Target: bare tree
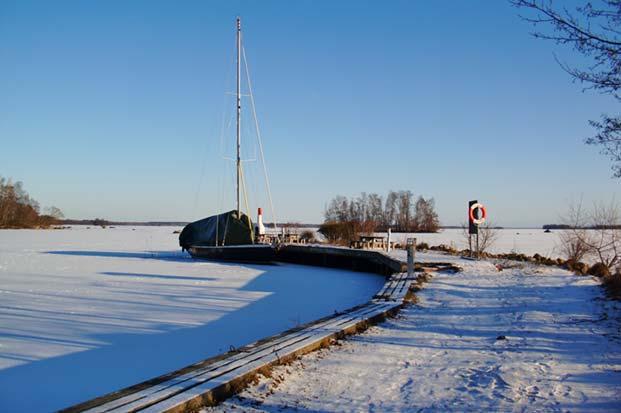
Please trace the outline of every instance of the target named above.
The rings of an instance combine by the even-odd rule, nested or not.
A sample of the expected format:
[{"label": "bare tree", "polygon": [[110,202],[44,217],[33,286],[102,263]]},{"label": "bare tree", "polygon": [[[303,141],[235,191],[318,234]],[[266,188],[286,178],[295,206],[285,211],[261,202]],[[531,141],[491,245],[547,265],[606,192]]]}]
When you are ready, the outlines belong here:
[{"label": "bare tree", "polygon": [[383,224],[384,215],[383,210],[383,201],[381,196],[372,192],[368,197],[368,209],[369,219],[375,222],[376,225],[378,226]]},{"label": "bare tree", "polygon": [[420,195],[415,205],[415,209],[414,228],[419,232],[437,232],[439,228],[439,220],[438,215],[435,210],[435,200],[432,198],[426,199]]},{"label": "bare tree", "polygon": [[602,264],[611,272],[617,264],[621,264],[621,209],[618,203],[613,200],[609,204],[601,203],[595,204],[591,211],[587,211],[582,207],[582,202],[571,204],[564,222],[571,227],[560,234],[561,250],[565,252],[567,258],[577,262],[586,257],[592,256]]},{"label": "bare tree", "polygon": [[50,216],[56,220],[60,220],[64,218],[64,215],[60,209],[54,206],[51,206],[45,209],[46,215]]},{"label": "bare tree", "polygon": [[[496,226],[489,221],[481,225],[480,225],[478,229],[479,243],[479,252],[482,253],[488,252],[497,240],[500,234]],[[469,230],[469,226],[468,222],[461,225],[462,230],[462,234],[464,238],[467,245],[468,245],[470,238]],[[473,235],[473,249],[476,248],[474,239],[475,235]]]},{"label": "bare tree", "polygon": [[[585,84],[585,89],[591,89],[613,96],[617,101],[621,101],[621,29],[621,0],[599,0],[587,1],[571,10],[562,5],[554,7],[552,0],[509,0],[517,7],[534,12],[533,16],[522,16],[522,18],[542,30],[533,33],[534,37],[553,41],[558,44],[571,47],[589,61],[586,67],[580,68],[556,59],[562,68],[577,81]],[[614,177],[621,178],[621,116],[603,114],[600,121],[589,121],[597,131],[596,135],[585,140],[586,144],[600,146],[602,154],[611,158]]]},{"label": "bare tree", "polygon": [[588,216],[582,205],[582,202],[576,203],[571,202],[569,206],[567,215],[561,219],[564,225],[570,228],[559,233],[560,251],[567,260],[576,263],[580,262],[592,253],[592,248],[590,247],[588,227]]},{"label": "bare tree", "polygon": [[333,199],[332,199],[324,214],[326,221],[331,222],[345,221],[349,219],[349,201],[345,196],[338,195]]},{"label": "bare tree", "polygon": [[14,187],[10,181],[0,177],[0,227],[5,227],[9,226],[11,222],[13,222],[16,213],[17,203],[17,198],[15,194]]},{"label": "bare tree", "polygon": [[590,216],[592,225],[594,229],[594,234],[589,238],[591,247],[598,260],[608,268],[612,272],[615,266],[621,262],[621,210],[619,205],[613,201],[608,204],[600,203],[595,205]]},{"label": "bare tree", "polygon": [[582,237],[576,237],[573,231],[563,230],[559,234],[560,246],[559,246],[561,254],[568,260],[576,263],[580,262],[591,253],[591,251],[587,244],[584,243]]},{"label": "bare tree", "polygon": [[400,191],[389,191],[384,206],[382,202],[382,197],[375,193],[369,194],[363,192],[357,197],[349,198],[339,195],[334,198],[328,203],[324,212],[325,218],[323,228],[324,232],[329,233],[326,237],[335,237],[341,241],[355,238],[361,233],[374,233],[377,229],[386,230],[391,227],[398,231],[413,231],[436,232],[439,227],[438,215],[435,210],[435,203],[433,198],[426,199],[419,197],[414,208],[413,199],[413,193],[407,189]]},{"label": "bare tree", "polygon": [[29,228],[39,226],[46,226],[49,224],[40,222],[39,209],[39,204],[28,195],[21,182],[12,183],[12,181],[0,177],[0,228]]},{"label": "bare tree", "polygon": [[411,225],[412,209],[412,201],[413,195],[411,191],[407,190],[408,191],[399,191],[398,195],[397,208],[397,229],[401,231],[406,231],[410,230]]},{"label": "bare tree", "polygon": [[482,252],[487,252],[494,245],[498,238],[500,234],[498,230],[492,222],[486,222],[485,224],[479,227],[479,250]]},{"label": "bare tree", "polygon": [[613,163],[612,169],[615,177],[617,178],[621,178],[621,117],[610,117],[606,115],[602,115],[600,121],[588,121],[597,130],[597,134],[586,139],[586,143],[590,145],[596,145],[601,147],[601,154],[609,157]]},{"label": "bare tree", "polygon": [[385,203],[384,214],[384,221],[383,226],[387,228],[392,226],[395,224],[397,213],[397,205],[398,193],[394,191],[390,190],[387,195]]},{"label": "bare tree", "polygon": [[368,197],[366,193],[362,192],[359,197],[352,198],[350,202],[350,211],[349,216],[351,221],[352,220],[360,222],[364,222],[368,220],[368,207],[367,203],[368,201]]}]

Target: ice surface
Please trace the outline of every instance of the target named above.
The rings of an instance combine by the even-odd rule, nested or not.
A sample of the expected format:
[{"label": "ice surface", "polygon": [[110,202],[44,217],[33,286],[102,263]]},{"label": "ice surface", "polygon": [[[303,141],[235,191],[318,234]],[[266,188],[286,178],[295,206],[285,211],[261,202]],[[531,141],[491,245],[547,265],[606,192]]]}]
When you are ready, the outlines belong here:
[{"label": "ice surface", "polygon": [[[563,231],[559,230],[553,230],[549,233],[545,233],[543,229],[534,229],[502,229],[496,230],[497,238],[493,244],[489,251],[493,253],[508,253],[512,252],[521,253],[528,255],[533,255],[537,253],[543,256],[554,258],[563,257],[559,247],[559,234]],[[455,247],[460,250],[468,248],[467,239],[464,237],[462,229],[443,229],[436,233],[392,233],[391,238],[392,241],[404,244],[408,237],[416,238],[418,243],[425,242],[431,246],[436,246],[442,244]],[[323,238],[317,229],[313,229],[318,239]],[[386,233],[376,233],[380,236],[386,236]]]},{"label": "ice surface", "polygon": [[[549,233],[545,233],[542,229],[502,229],[496,230],[497,238],[489,250],[491,253],[508,253],[512,252],[521,253],[528,255],[533,255],[537,253],[543,256],[556,258],[562,255],[559,248],[559,235],[560,231],[553,231]],[[417,239],[417,243],[424,242],[431,246],[443,244],[453,246],[459,250],[468,248],[468,244],[462,229],[444,229],[437,233],[419,233],[413,234],[397,233],[393,233],[391,237],[393,241],[404,243],[407,237],[413,237]]]},{"label": "ice surface", "polygon": [[97,228],[75,227],[69,230],[0,230],[0,412],[22,411],[35,412],[56,410],[157,376],[264,337],[367,301],[383,286],[384,278],[375,275],[292,265],[238,265],[196,261],[178,251],[177,236],[170,227],[135,227]]},{"label": "ice surface", "polygon": [[[291,365],[275,368],[270,379],[263,379],[240,395],[209,411],[225,411],[418,412],[506,411],[559,412],[621,412],[621,304],[605,299],[597,282],[589,277],[578,277],[556,268],[522,265],[499,272],[491,262],[478,262],[447,257],[464,268],[464,272],[456,274],[439,274],[418,293],[419,303],[403,310],[399,316],[329,349],[310,354]],[[445,261],[446,256],[422,253],[417,258],[423,261]]]}]

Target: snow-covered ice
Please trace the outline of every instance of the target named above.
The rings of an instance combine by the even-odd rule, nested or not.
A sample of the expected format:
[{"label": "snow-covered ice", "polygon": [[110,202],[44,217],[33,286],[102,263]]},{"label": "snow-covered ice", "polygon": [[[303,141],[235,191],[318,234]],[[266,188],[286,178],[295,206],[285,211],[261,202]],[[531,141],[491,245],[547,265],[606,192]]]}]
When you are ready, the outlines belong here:
[{"label": "snow-covered ice", "polygon": [[[521,253],[528,255],[533,255],[537,253],[543,256],[556,258],[561,256],[559,234],[562,232],[558,229],[546,234],[543,229],[507,229],[496,230],[496,239],[489,249],[489,252],[496,253],[508,253],[512,252]],[[462,229],[448,228],[450,229],[443,229],[436,233],[393,233],[391,239],[394,241],[404,243],[406,238],[411,237],[416,238],[418,243],[424,242],[431,246],[436,246],[442,244],[455,247],[460,250],[468,248],[467,240]],[[387,236],[383,232],[381,236]]]},{"label": "snow-covered ice", "polygon": [[[526,229],[522,228],[506,228],[496,230],[496,240],[488,250],[492,253],[521,253],[532,256],[536,253],[546,257],[555,258],[562,257],[559,234],[561,234],[563,230],[553,230],[547,234],[543,229],[530,228]],[[416,238],[418,243],[424,242],[431,246],[436,246],[442,244],[455,247],[460,250],[468,248],[467,240],[462,229],[451,228],[443,229],[436,233],[397,233],[393,232],[391,236],[392,241],[405,244],[407,238],[411,237]],[[324,238],[316,229],[312,229],[319,240]],[[387,233],[377,233],[378,236],[387,236]]]},{"label": "snow-covered ice", "polygon": [[621,412],[621,303],[607,300],[596,281],[588,277],[577,277],[556,268],[525,265],[499,272],[492,263],[471,261],[434,254],[418,254],[419,260],[456,260],[465,270],[460,274],[437,274],[418,294],[418,303],[408,307],[397,317],[328,349],[307,355],[290,365],[276,368],[271,378],[264,378],[241,394],[208,411],[239,411],[404,412],[523,411],[578,412]]},{"label": "snow-covered ice", "polygon": [[177,236],[170,227],[137,227],[97,228],[75,227],[69,230],[0,230],[0,412],[35,412],[56,410],[157,376],[295,326],[365,302],[381,288],[385,279],[375,275],[291,265],[268,266],[223,264],[192,260],[178,250]]}]

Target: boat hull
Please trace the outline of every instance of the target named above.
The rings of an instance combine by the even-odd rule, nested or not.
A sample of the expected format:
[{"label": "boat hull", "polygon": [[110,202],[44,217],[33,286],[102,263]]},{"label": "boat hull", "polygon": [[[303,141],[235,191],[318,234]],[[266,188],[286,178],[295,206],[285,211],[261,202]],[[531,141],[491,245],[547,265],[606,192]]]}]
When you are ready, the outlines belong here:
[{"label": "boat hull", "polygon": [[276,247],[266,244],[255,244],[253,245],[219,246],[206,246],[194,245],[189,247],[188,251],[193,258],[205,259],[219,261],[253,263],[268,263],[276,261]]}]

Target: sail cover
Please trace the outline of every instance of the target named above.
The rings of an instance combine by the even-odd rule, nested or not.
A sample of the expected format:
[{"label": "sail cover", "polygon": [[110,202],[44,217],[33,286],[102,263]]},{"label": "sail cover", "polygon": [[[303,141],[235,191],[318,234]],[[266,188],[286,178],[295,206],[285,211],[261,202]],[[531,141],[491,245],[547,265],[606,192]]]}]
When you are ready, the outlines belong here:
[{"label": "sail cover", "polygon": [[246,245],[254,243],[254,233],[252,224],[249,217],[245,214],[241,213],[239,218],[236,209],[225,213],[212,216],[193,222],[185,226],[180,234],[179,239],[180,246],[185,250],[192,246],[216,246],[239,245]]}]

